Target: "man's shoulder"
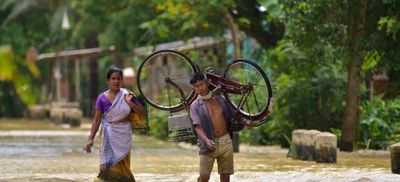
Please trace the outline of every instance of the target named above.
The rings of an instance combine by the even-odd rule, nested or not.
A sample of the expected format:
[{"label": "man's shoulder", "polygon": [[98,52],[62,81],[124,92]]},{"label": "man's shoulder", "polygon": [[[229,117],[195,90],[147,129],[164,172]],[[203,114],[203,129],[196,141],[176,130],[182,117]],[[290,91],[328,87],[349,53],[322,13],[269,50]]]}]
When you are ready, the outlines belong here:
[{"label": "man's shoulder", "polygon": [[193,107],[198,107],[201,103],[200,104],[201,100],[197,98],[190,104],[191,109]]},{"label": "man's shoulder", "polygon": [[225,96],[222,94],[216,94],[215,96],[218,100],[222,100],[220,99],[225,100],[226,100]]},{"label": "man's shoulder", "polygon": [[214,95],[216,97],[225,98],[225,97],[222,93],[219,93]]}]

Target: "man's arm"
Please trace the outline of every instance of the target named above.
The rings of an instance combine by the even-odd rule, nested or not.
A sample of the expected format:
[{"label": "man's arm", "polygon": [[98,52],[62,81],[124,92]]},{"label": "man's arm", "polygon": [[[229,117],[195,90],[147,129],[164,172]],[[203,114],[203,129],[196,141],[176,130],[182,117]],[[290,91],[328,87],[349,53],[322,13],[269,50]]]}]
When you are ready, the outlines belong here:
[{"label": "man's arm", "polygon": [[196,110],[196,106],[192,105],[190,107],[190,115],[193,125],[194,128],[197,134],[200,139],[201,140],[206,143],[207,147],[211,150],[215,150],[215,145],[214,141],[210,140],[207,136],[202,127],[200,119],[200,113],[199,115],[197,108]]},{"label": "man's arm", "polygon": [[194,128],[199,138],[206,143],[207,147],[211,150],[215,150],[216,148],[214,141],[209,139],[206,135],[201,125],[194,125]]}]

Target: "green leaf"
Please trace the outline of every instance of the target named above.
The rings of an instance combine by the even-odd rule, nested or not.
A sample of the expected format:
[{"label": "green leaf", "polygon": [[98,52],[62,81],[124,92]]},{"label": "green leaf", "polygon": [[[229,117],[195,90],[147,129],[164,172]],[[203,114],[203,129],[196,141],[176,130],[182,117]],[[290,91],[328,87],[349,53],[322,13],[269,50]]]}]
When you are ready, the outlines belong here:
[{"label": "green leaf", "polygon": [[364,59],[365,59],[365,60],[361,67],[363,71],[365,71],[375,67],[382,59],[382,58],[377,51],[371,51],[367,53]]},{"label": "green leaf", "polygon": [[0,81],[8,81],[12,80],[14,76],[14,72],[16,71],[16,66],[14,62],[14,54],[12,50],[11,46],[7,45],[3,46],[0,46]]},{"label": "green leaf", "polygon": [[272,15],[272,16],[277,17],[280,15],[281,15],[281,9],[279,4],[271,4],[271,5],[267,7],[268,12]]},{"label": "green leaf", "polygon": [[249,27],[251,23],[252,22],[248,19],[243,17],[238,19],[238,23],[243,26],[248,26]]}]

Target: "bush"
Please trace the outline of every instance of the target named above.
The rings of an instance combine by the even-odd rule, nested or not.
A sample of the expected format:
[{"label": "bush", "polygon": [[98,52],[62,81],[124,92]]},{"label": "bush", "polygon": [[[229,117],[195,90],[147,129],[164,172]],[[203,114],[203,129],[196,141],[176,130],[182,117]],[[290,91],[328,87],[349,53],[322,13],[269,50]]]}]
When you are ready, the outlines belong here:
[{"label": "bush", "polygon": [[151,135],[152,135],[159,139],[166,140],[168,139],[168,114],[170,114],[166,111],[157,110],[157,109],[149,107],[150,109],[150,113],[149,117],[150,121],[150,129]]},{"label": "bush", "polygon": [[257,128],[244,132],[241,136],[242,141],[252,144],[280,144],[283,146],[288,146],[291,138],[291,132],[295,129],[316,129],[322,131],[329,131],[333,128],[341,128],[344,105],[346,86],[346,75],[341,62],[333,57],[326,56],[326,55],[314,60],[310,60],[289,43],[282,42],[278,47],[265,54],[264,63],[264,70],[271,67],[271,71],[268,75],[272,82],[273,90],[273,94],[275,101],[271,119],[265,124]]},{"label": "bush", "polygon": [[360,124],[359,138],[357,142],[357,148],[374,149],[387,149],[388,146],[393,143],[400,140],[400,99],[397,99],[385,101],[379,98],[380,97],[376,97],[371,101],[367,101],[362,104],[362,114]]}]

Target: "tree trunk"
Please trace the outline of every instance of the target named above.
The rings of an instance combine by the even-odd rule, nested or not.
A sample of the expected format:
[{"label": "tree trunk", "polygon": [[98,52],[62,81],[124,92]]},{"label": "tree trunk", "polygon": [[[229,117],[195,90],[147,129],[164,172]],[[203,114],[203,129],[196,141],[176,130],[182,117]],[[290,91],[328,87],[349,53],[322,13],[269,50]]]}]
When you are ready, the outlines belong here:
[{"label": "tree trunk", "polygon": [[[90,92],[89,93],[90,104],[89,106],[91,113],[94,113],[94,107],[95,103],[98,93],[98,80],[99,76],[98,69],[97,58],[93,57],[95,58],[90,58],[89,65],[89,72],[90,76],[89,81],[90,79],[89,88]],[[85,42],[85,47],[87,48],[91,48],[98,47],[99,45],[99,43],[97,39],[97,34],[95,33],[90,33],[87,37],[86,41]]]},{"label": "tree trunk", "polygon": [[124,65],[124,60],[121,52],[117,50],[116,50],[114,54],[114,65],[119,68],[122,69],[123,69]]},{"label": "tree trunk", "polygon": [[67,65],[68,69],[67,72],[68,76],[67,74],[68,93],[68,102],[71,102],[76,101],[75,89],[76,87],[74,80],[75,72],[78,71],[74,69],[75,60],[69,60],[67,57],[66,62],[67,60]]},{"label": "tree trunk", "polygon": [[0,97],[0,101],[2,101],[2,106],[0,106],[0,112],[2,112],[1,116],[10,117],[21,117],[23,116],[23,112],[21,112],[25,109],[20,97],[16,91],[16,89],[13,83],[9,81],[3,81],[5,82],[0,82],[0,89],[2,89],[2,92],[0,92],[3,95]]},{"label": "tree trunk", "polygon": [[347,50],[349,55],[350,61],[347,66],[348,74],[345,111],[344,112],[342,128],[342,133],[340,145],[340,150],[349,152],[353,151],[354,139],[355,141],[354,133],[356,126],[358,123],[360,111],[359,106],[360,91],[361,77],[360,73],[361,67],[363,60],[363,56],[362,49],[360,43],[363,32],[362,31],[364,27],[367,7],[367,1],[359,0],[361,1],[353,1],[348,7],[350,11],[349,18],[348,35],[348,39],[351,39]]},{"label": "tree trunk", "polygon": [[231,31],[232,36],[232,40],[234,47],[234,58],[238,58],[241,57],[240,35],[240,31],[237,25],[235,24],[234,19],[230,13],[226,8],[225,10],[225,18],[228,22],[230,31]]},{"label": "tree trunk", "polygon": [[53,87],[54,83],[53,72],[54,68],[53,68],[55,64],[54,65],[54,61],[50,61],[49,63],[49,67],[47,75],[48,80],[47,78],[46,90],[48,94],[46,98],[45,103],[50,103],[54,98],[54,89]]},{"label": "tree trunk", "polygon": [[359,104],[360,82],[361,82],[360,71],[360,63],[362,62],[360,56],[353,61],[354,62],[349,63],[348,68],[348,78],[347,87],[346,102],[343,121],[342,128],[342,133],[340,145],[341,145],[340,149],[343,151],[353,151],[354,135],[355,125],[357,122],[358,118],[357,116]]}]

